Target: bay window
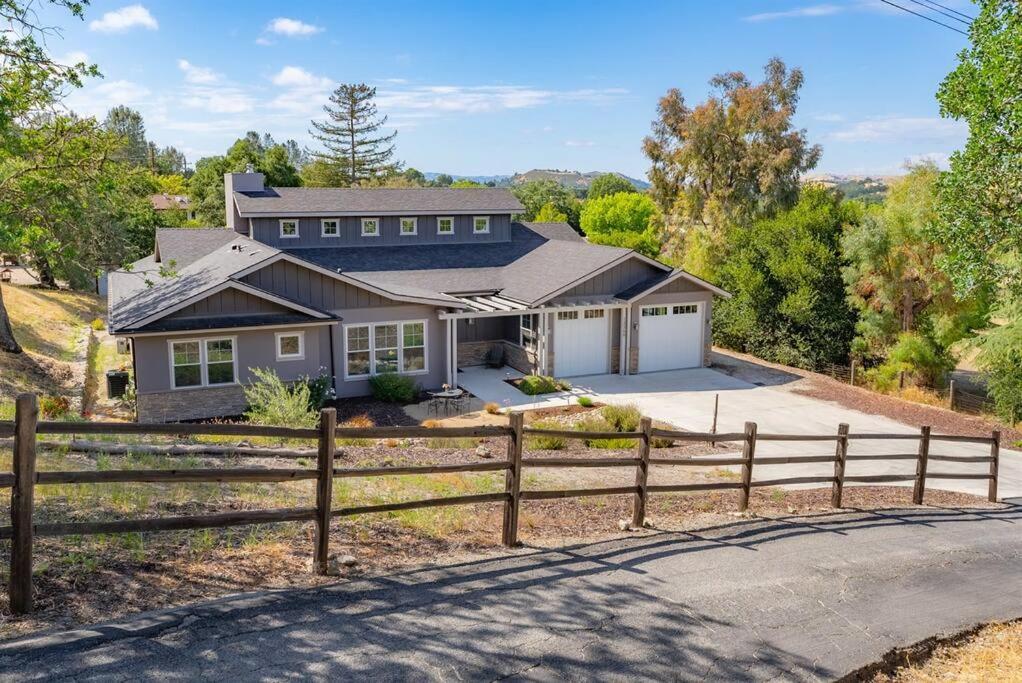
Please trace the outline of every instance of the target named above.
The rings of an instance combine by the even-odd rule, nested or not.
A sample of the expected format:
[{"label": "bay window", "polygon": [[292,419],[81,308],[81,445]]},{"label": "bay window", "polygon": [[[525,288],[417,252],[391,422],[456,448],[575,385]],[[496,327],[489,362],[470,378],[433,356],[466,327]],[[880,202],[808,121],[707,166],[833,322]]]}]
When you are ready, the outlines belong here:
[{"label": "bay window", "polygon": [[427,371],[426,352],[426,321],[408,321],[349,325],[345,327],[345,375],[347,379],[357,379],[384,373],[419,374]]}]

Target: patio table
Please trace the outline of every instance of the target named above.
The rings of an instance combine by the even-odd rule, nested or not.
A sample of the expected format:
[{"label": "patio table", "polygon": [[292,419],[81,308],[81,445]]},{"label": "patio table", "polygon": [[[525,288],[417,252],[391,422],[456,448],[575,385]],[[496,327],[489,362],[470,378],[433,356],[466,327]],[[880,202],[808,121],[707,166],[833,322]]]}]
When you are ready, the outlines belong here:
[{"label": "patio table", "polygon": [[438,401],[434,406],[438,415],[439,411],[439,404],[443,403],[445,415],[448,415],[451,402],[457,402],[466,392],[461,389],[452,389],[439,392],[428,392],[432,400]]}]

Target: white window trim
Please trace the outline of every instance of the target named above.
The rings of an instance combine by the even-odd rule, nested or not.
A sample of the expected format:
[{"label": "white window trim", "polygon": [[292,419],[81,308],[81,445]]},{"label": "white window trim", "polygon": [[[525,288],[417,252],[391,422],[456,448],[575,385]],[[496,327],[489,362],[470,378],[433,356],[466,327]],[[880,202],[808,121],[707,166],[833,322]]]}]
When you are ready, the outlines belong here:
[{"label": "white window trim", "polygon": [[[292,239],[299,238],[300,234],[300,220],[296,218],[289,219],[279,219],[279,235],[281,239]],[[292,236],[284,233],[284,223],[293,223],[295,226],[295,232]]]},{"label": "white window trim", "polygon": [[[453,216],[442,216],[437,218],[437,235],[455,235],[455,221]],[[440,226],[442,221],[446,220],[451,222],[451,230],[448,232],[442,232]]]},{"label": "white window trim", "polygon": [[[373,218],[368,217],[360,219],[361,231],[361,236],[366,237],[376,237],[380,236],[382,229],[381,223],[379,218]],[[370,221],[374,221],[376,225],[376,233],[367,233],[365,230],[365,224]]]},{"label": "white window trim", "polygon": [[[375,327],[379,326],[398,325],[398,345],[397,370],[396,374],[410,376],[429,374],[429,325],[427,320],[412,320],[382,321],[375,322],[353,323],[342,326],[344,352],[343,353],[343,369],[345,381],[358,381],[365,380],[377,374],[376,368]],[[348,359],[349,355],[348,342],[348,329],[364,327],[369,329],[369,348],[370,370],[369,374],[352,375],[348,374]],[[421,323],[423,327],[423,357],[424,365],[423,369],[409,372],[401,370],[404,364],[404,338],[403,325]]]},{"label": "white window trim", "polygon": [[[412,236],[417,235],[417,217],[400,217],[399,220],[399,236]],[[404,221],[412,221],[412,232],[404,232],[403,229],[403,225],[402,225]]]},{"label": "white window trim", "polygon": [[[473,216],[473,221],[472,226],[473,234],[486,234],[490,233],[490,216]],[[478,230],[476,227],[476,221],[485,219],[486,225],[485,230]]]},{"label": "white window trim", "polygon": [[[167,339],[168,351],[168,361],[170,386],[172,390],[183,390],[216,387],[230,386],[239,384],[238,355],[237,336],[219,336],[217,337],[185,338]],[[175,344],[185,343],[194,342],[199,343],[200,384],[178,387],[175,382],[173,349]],[[210,384],[208,378],[207,342],[230,340],[232,344],[233,381],[229,383]]]},{"label": "white window trim", "polygon": [[[339,218],[325,218],[321,220],[321,237],[331,238],[340,237],[340,230],[341,222]],[[333,222],[336,224],[337,232],[332,234],[326,232],[326,222]]]},{"label": "white window trim", "polygon": [[[275,333],[275,355],[277,361],[284,361],[305,360],[305,331],[283,331]],[[282,354],[280,350],[280,342],[283,337],[293,337],[298,336],[299,350],[297,354]]]}]

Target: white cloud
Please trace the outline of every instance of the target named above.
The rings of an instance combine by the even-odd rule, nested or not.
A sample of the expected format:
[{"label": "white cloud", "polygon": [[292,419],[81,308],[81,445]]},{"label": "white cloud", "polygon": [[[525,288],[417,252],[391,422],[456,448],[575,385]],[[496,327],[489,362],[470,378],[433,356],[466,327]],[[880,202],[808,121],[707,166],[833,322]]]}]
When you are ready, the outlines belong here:
[{"label": "white cloud", "polygon": [[252,110],[255,105],[255,100],[239,88],[212,87],[196,86],[187,89],[185,93],[180,97],[180,103],[189,108],[198,109],[218,114],[226,114],[247,112]]},{"label": "white cloud", "polygon": [[931,163],[935,164],[940,168],[946,170],[949,166],[950,158],[950,154],[945,152],[927,152],[929,153],[918,154],[909,156],[906,160],[906,165],[915,165],[923,163]]},{"label": "white cloud", "polygon": [[856,122],[829,135],[830,139],[841,142],[888,142],[911,141],[957,141],[964,138],[968,127],[962,122],[936,117],[918,117],[884,116],[870,118]]},{"label": "white cloud", "polygon": [[111,108],[118,105],[136,106],[148,102],[151,91],[144,86],[127,80],[116,80],[102,83],[74,91],[66,98],[65,103],[68,108],[80,114],[101,117]]},{"label": "white cloud", "polygon": [[791,18],[800,18],[829,16],[842,12],[845,8],[837,5],[829,4],[820,4],[783,11],[759,13],[743,17],[743,21],[754,22],[760,22]]},{"label": "white cloud", "polygon": [[273,84],[283,89],[281,93],[268,103],[269,107],[289,112],[295,114],[305,114],[310,116],[321,111],[321,106],[327,100],[330,91],[334,86],[334,82],[326,77],[316,75],[300,67],[294,66],[285,66],[270,79]]},{"label": "white cloud", "polygon": [[822,113],[820,114],[813,115],[812,119],[822,122],[835,123],[842,122],[846,119],[843,115],[836,113]]},{"label": "white cloud", "polygon": [[270,46],[276,44],[271,40],[263,36],[259,36],[261,37],[256,38],[255,43],[261,46]]},{"label": "white cloud", "polygon": [[316,76],[303,68],[295,66],[285,66],[276,74],[271,79],[274,85],[293,88],[298,87],[306,88],[311,87],[325,88],[330,86],[331,82],[329,78]]},{"label": "white cloud", "polygon": [[89,63],[89,58],[88,54],[82,51],[71,51],[62,56],[57,59],[57,63],[68,66],[76,65],[80,63]]},{"label": "white cloud", "polygon": [[435,85],[400,89],[392,89],[380,91],[377,98],[379,108],[387,111],[410,110],[429,111],[435,113],[477,113],[513,109],[532,108],[560,101],[596,103],[605,103],[616,99],[628,91],[619,88],[558,91],[511,85],[481,86],[462,86]]},{"label": "white cloud", "polygon": [[567,140],[564,144],[569,147],[591,147],[595,146],[595,142],[588,140]]},{"label": "white cloud", "polygon": [[152,30],[158,29],[158,22],[142,4],[135,4],[126,6],[114,11],[107,12],[99,19],[91,21],[89,25],[89,30],[110,33],[123,32],[135,27],[140,27]]},{"label": "white cloud", "polygon": [[266,31],[277,34],[292,37],[297,37],[313,35],[321,32],[325,29],[321,27],[306,23],[296,19],[283,17],[279,17],[272,20],[266,27]]},{"label": "white cloud", "polygon": [[197,66],[184,59],[179,59],[177,64],[179,68],[184,74],[185,80],[190,83],[199,84],[211,84],[219,81],[219,75],[210,68]]}]

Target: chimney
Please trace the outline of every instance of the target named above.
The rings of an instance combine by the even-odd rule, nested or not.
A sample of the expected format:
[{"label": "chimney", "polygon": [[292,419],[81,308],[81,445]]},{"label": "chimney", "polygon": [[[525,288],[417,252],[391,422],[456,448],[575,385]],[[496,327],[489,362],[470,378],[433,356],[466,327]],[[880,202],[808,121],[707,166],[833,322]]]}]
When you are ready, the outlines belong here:
[{"label": "chimney", "polygon": [[249,171],[244,173],[224,173],[224,179],[226,214],[226,226],[242,234],[248,234],[248,226],[239,214],[234,201],[234,192],[261,192],[265,190],[265,176],[261,173]]}]

